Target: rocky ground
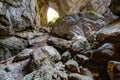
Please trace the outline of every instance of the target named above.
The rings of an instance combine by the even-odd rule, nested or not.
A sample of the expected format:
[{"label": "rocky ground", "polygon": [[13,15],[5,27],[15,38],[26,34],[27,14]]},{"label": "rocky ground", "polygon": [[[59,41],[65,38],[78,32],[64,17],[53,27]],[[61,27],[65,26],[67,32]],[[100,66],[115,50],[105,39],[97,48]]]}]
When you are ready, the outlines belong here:
[{"label": "rocky ground", "polygon": [[[116,6],[119,7],[119,4],[115,5],[114,4],[117,0],[112,4],[108,3],[108,5],[102,3],[102,6],[96,11],[84,11],[77,13],[67,14],[61,17],[54,23],[46,25],[46,27],[40,27],[39,20],[39,11],[36,6],[36,0],[10,0],[12,1],[6,0],[0,0],[0,80],[120,80],[120,20],[119,16],[120,10]],[[117,16],[113,15],[110,11],[108,7],[110,5],[112,11],[114,11]],[[101,14],[96,12],[101,12],[101,9],[106,9],[108,10],[108,14],[103,11]],[[92,0],[90,5],[97,3],[97,0]],[[72,8],[75,9],[75,6]],[[107,0],[104,2],[109,1]]]}]

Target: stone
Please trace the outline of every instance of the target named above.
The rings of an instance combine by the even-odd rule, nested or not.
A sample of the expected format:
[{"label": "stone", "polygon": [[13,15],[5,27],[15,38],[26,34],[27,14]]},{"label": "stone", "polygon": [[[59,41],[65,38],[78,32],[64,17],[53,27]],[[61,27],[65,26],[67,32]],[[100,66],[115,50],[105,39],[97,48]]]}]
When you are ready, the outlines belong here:
[{"label": "stone", "polygon": [[[36,37],[32,39],[28,40],[29,45],[32,46],[36,44],[38,44],[42,43],[40,44],[44,43],[48,38],[48,34],[43,34],[45,33],[42,34],[38,37]],[[39,32],[39,34],[40,34],[40,33]],[[43,44],[43,45],[44,45],[45,44]],[[38,45],[38,46],[39,46],[40,45]]]},{"label": "stone", "polygon": [[87,61],[88,63],[90,59],[86,56],[85,55],[77,54],[76,54],[74,58],[79,64],[80,65],[84,66],[85,63],[86,65]]},{"label": "stone", "polygon": [[72,42],[61,38],[51,37],[49,37],[47,41],[47,45],[48,44],[55,47],[56,48],[60,51],[64,52],[65,51],[70,48]]},{"label": "stone", "polygon": [[75,36],[79,36],[79,35],[88,37],[90,36],[101,28],[105,25],[107,24],[107,23],[104,18],[105,17],[101,15],[94,12],[81,12],[83,13],[78,13],[74,14],[66,15],[60,18],[52,25],[51,24],[52,29],[51,32],[53,35],[67,39],[71,39]]},{"label": "stone", "polygon": [[34,71],[35,68],[35,70],[40,68],[42,64],[44,64],[46,60],[49,61],[53,62],[54,63],[59,61],[60,59],[61,61],[61,57],[59,53],[54,47],[50,46],[45,46],[38,48],[31,53],[31,61],[30,65],[31,63],[31,67]]},{"label": "stone", "polygon": [[0,70],[0,80],[15,80],[12,76],[12,75],[2,70]]},{"label": "stone", "polygon": [[113,13],[118,16],[120,16],[120,1],[118,0],[111,0],[110,8]]},{"label": "stone", "polygon": [[109,61],[108,64],[107,71],[111,79],[112,80],[119,80],[120,78],[120,62],[116,61]]},{"label": "stone", "polygon": [[[29,65],[29,61],[31,60],[28,59],[17,63],[13,63],[12,60],[14,59],[8,59],[10,60],[6,60],[6,64],[1,64],[0,62],[0,69],[5,71],[6,72],[1,72],[0,76],[1,75],[0,77],[4,78],[2,79],[5,80],[9,79],[10,76],[10,74],[12,79],[9,80],[21,80],[23,77],[25,75],[31,71],[28,65]],[[5,76],[2,76],[3,73]]]},{"label": "stone", "polygon": [[120,37],[119,38],[120,28],[120,24],[118,19],[116,22],[115,20],[115,22],[111,24],[106,26],[98,31],[96,35],[96,38],[97,42],[102,43],[100,44],[104,43],[108,43],[106,42],[113,43],[119,43]]},{"label": "stone", "polygon": [[103,65],[107,65],[108,61],[115,59],[114,58],[114,53],[115,55],[114,50],[114,49],[113,45],[109,43],[106,43],[104,44],[96,50],[92,52],[94,53],[91,54],[91,58],[95,63]]},{"label": "stone", "polygon": [[90,49],[90,45],[85,37],[81,36],[75,36],[77,37],[73,37],[72,42],[70,49],[72,49],[74,51],[79,52],[83,52],[91,50]]},{"label": "stone", "polygon": [[63,63],[61,62],[59,62],[54,65],[55,67],[54,68],[54,72],[53,76],[55,80],[60,80],[58,79],[64,80],[64,79],[68,80],[68,75],[64,67],[65,67]]},{"label": "stone", "polygon": [[71,73],[69,76],[69,80],[94,80],[90,77],[79,74],[75,73]]},{"label": "stone", "polygon": [[28,44],[26,40],[15,37],[7,37],[9,38],[1,39],[0,38],[0,43],[4,49],[5,48],[6,48],[10,51],[11,51],[12,54],[16,54],[28,46]]},{"label": "stone", "polygon": [[92,75],[91,71],[86,68],[82,68],[81,70],[81,74],[87,76],[92,77],[90,78],[94,78],[93,73]]},{"label": "stone", "polygon": [[16,55],[13,61],[13,62],[17,62],[25,60],[29,58],[30,58],[30,53],[31,53],[35,50],[29,49],[25,49],[23,50],[19,53],[17,54],[19,55]]},{"label": "stone", "polygon": [[68,60],[65,64],[65,69],[71,72],[75,73],[79,73],[80,72],[78,63],[76,61],[72,60]]},{"label": "stone", "polygon": [[[0,14],[1,17],[0,22],[1,26],[0,24],[1,28],[0,26],[0,35],[14,35],[18,32],[23,31],[27,29],[35,28],[35,26],[39,26],[39,23],[36,24],[36,22],[39,22],[38,19],[39,21],[39,17],[37,11],[38,11],[36,3],[38,1],[36,0],[20,1],[21,0],[16,1],[14,0],[10,1],[6,0],[4,1],[0,1],[1,3],[1,13],[3,14]],[[36,10],[35,8],[36,6]],[[38,17],[36,17],[37,15]]]},{"label": "stone", "polygon": [[61,61],[65,63],[66,62],[72,58],[72,56],[70,52],[68,51],[67,51],[63,53],[62,56]]},{"label": "stone", "polygon": [[8,50],[10,49],[4,48],[0,48],[0,61],[4,60],[12,56],[12,53]]},{"label": "stone", "polygon": [[36,72],[36,71],[33,72],[28,74],[23,77],[23,80],[32,80]]},{"label": "stone", "polygon": [[[40,6],[39,5],[40,9],[40,15],[42,16],[41,19],[42,19],[41,23],[44,27],[47,23],[47,17],[46,13],[47,15],[47,10],[49,7],[53,8],[57,13],[58,11],[59,16],[61,17],[67,14],[70,14],[82,12],[96,12],[100,14],[104,15],[108,23],[115,19],[115,17],[112,13],[109,8],[110,4],[111,2],[112,4],[111,0],[65,0],[67,1],[62,0],[58,1],[54,0],[42,0],[44,1],[40,1],[38,2]],[[112,5],[116,4],[115,2],[114,4]],[[113,0],[114,3],[115,1]]]}]

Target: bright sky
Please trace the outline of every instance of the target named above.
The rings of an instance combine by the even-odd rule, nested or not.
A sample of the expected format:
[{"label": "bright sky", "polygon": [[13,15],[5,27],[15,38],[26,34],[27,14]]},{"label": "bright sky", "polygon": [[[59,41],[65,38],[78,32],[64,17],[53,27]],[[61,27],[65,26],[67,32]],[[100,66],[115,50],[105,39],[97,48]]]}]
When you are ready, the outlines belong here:
[{"label": "bright sky", "polygon": [[54,19],[58,18],[59,16],[57,12],[53,9],[49,7],[48,9],[47,16],[48,22],[52,21]]}]

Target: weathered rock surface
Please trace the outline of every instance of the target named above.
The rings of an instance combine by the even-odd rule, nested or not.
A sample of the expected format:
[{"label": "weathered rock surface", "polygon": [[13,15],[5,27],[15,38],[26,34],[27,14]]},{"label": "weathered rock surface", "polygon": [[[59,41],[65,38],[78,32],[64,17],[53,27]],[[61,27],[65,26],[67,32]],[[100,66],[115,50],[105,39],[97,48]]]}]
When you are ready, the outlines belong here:
[{"label": "weathered rock surface", "polygon": [[[1,52],[0,56],[3,56],[2,57],[2,58],[0,57],[0,61],[1,60],[8,58],[14,55],[19,53],[19,52],[27,47],[28,47],[29,43],[28,45],[28,39],[30,39],[35,35],[33,30],[38,29],[36,28],[40,26],[38,9],[36,8],[38,8],[36,4],[37,2],[37,0],[16,0],[18,1],[14,0],[9,0],[11,1],[5,0],[0,0],[0,18],[1,16],[0,21],[0,46]],[[4,57],[3,55],[4,53]]]},{"label": "weathered rock surface", "polygon": [[70,60],[66,62],[65,65],[66,70],[71,71],[69,72],[79,73],[80,72],[79,68],[79,64],[75,61],[74,60]]},{"label": "weathered rock surface", "polygon": [[[34,69],[39,69],[42,64],[44,64],[45,61],[47,60],[52,62],[56,62],[60,60],[61,58],[60,54],[59,53],[54,47],[50,46],[44,46],[42,47],[41,47],[32,52],[31,57],[31,61],[32,59],[31,63],[31,67],[34,71]],[[44,63],[42,63],[42,62],[43,62]]]},{"label": "weathered rock surface", "polygon": [[105,27],[101,29],[97,32],[97,41],[103,43],[109,42],[112,43],[119,43],[120,39],[120,21],[119,23],[120,20],[118,20],[112,24],[108,25]]},{"label": "weathered rock surface", "polygon": [[87,76],[85,76],[75,73],[73,73],[69,75],[69,80],[93,80],[93,79]]},{"label": "weathered rock surface", "polygon": [[65,17],[59,18],[52,26],[51,24],[52,29],[52,33],[53,35],[61,37],[67,39],[71,39],[75,36],[78,36],[79,35],[88,37],[93,34],[93,33],[101,28],[106,24],[107,24],[104,19],[104,15],[103,17],[102,15],[91,12],[85,12],[81,13],[74,14],[68,15],[63,16]]},{"label": "weathered rock surface", "polygon": [[90,49],[90,45],[85,37],[84,37],[80,35],[78,36],[73,37],[72,42],[70,49],[73,49],[71,50],[78,52],[76,51],[80,52],[84,52],[83,53],[86,51],[89,51]]},{"label": "weathered rock surface", "polygon": [[55,47],[56,48],[61,51],[65,51],[70,48],[72,41],[70,41],[60,38],[53,37],[49,37],[47,41],[47,45],[48,44]]},{"label": "weathered rock surface", "polygon": [[[106,20],[111,21],[114,19],[115,19],[115,17],[112,13],[109,8],[110,4],[111,2],[112,4],[111,0],[65,0],[67,1],[62,0],[58,1],[59,0],[49,0],[45,1],[47,0],[43,0],[38,2],[40,6],[38,7],[40,7],[40,11],[41,19],[42,19],[41,23],[44,27],[47,23],[47,11],[48,7],[50,7],[57,11],[60,16],[60,17],[66,15],[66,14],[70,14],[82,12],[96,12],[105,16]],[[113,3],[113,7],[115,4],[116,3]],[[118,3],[117,3],[118,5],[120,4]],[[115,1],[113,0],[115,2],[116,0]]]},{"label": "weathered rock surface", "polygon": [[116,61],[109,61],[107,69],[109,75],[111,79],[112,80],[119,80],[120,78],[120,62]]},{"label": "weathered rock surface", "polygon": [[62,56],[61,60],[62,62],[66,62],[72,58],[72,54],[68,51],[67,51],[63,53]]},{"label": "weathered rock surface", "polygon": [[111,3],[110,8],[113,13],[118,16],[120,16],[120,1],[118,0],[111,0]]},{"label": "weathered rock surface", "polygon": [[0,35],[13,35],[17,32],[23,31],[27,29],[33,28],[38,25],[39,25],[39,23],[37,24],[34,23],[36,19],[35,19],[38,13],[35,11],[35,7],[37,7],[36,2],[36,0],[30,0],[26,1],[26,0],[25,1],[21,0],[20,2],[20,0],[16,1],[16,0],[9,1],[5,0],[6,1],[0,1],[1,5],[0,10],[1,10],[0,14],[1,18],[0,20],[1,22]]},{"label": "weathered rock surface", "polygon": [[[0,0],[0,80],[58,80],[119,80],[120,78],[120,39],[120,33],[119,35],[120,29],[120,20],[118,19],[113,22],[112,21],[117,18],[117,17],[112,14],[109,8],[110,7],[113,12],[119,16],[119,1],[117,0],[60,0]],[[46,26],[48,28],[40,28],[40,21],[42,26],[47,24],[47,11],[48,7],[52,7],[59,13],[60,17],[55,23],[51,23]],[[38,19],[41,18],[41,20]]]},{"label": "weathered rock surface", "polygon": [[108,61],[112,60],[116,57],[114,57],[115,53],[114,54],[114,49],[113,45],[112,45],[108,43],[105,44],[101,46],[101,47],[94,51],[93,52],[91,56],[91,58],[95,63],[103,65],[107,65]]},{"label": "weathered rock surface", "polygon": [[9,38],[1,39],[0,38],[0,42],[1,48],[0,46],[1,52],[0,56],[1,55],[0,61],[1,60],[3,60],[12,56],[18,53],[22,50],[26,48],[28,45],[27,41],[23,39],[14,37],[7,37]]}]

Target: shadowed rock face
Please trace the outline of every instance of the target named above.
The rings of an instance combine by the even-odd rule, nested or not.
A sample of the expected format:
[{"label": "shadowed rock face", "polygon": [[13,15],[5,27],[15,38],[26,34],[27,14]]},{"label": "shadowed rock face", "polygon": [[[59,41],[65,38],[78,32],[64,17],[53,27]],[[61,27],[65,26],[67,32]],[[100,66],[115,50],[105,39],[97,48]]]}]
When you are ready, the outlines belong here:
[{"label": "shadowed rock face", "polygon": [[119,40],[120,42],[120,21],[119,23],[120,20],[116,21],[116,23],[111,24],[101,29],[97,32],[97,38],[96,38],[98,42],[103,43],[107,42],[112,43],[120,43]]},{"label": "shadowed rock face", "polygon": [[[1,49],[0,60],[1,60],[5,59],[16,54],[27,47],[29,44],[28,45],[28,40],[26,39],[31,39],[29,38],[33,36],[30,34],[34,34],[35,33],[31,31],[35,30],[35,29],[40,26],[39,16],[37,4],[37,0],[0,0],[0,51]],[[4,59],[3,57],[4,55]]]},{"label": "shadowed rock face", "polygon": [[52,27],[52,31],[51,32],[53,35],[61,37],[67,39],[71,39],[75,36],[80,36],[78,35],[85,36],[88,38],[90,35],[94,34],[94,32],[98,30],[104,26],[106,23],[107,25],[107,20],[106,22],[104,16],[101,15],[93,12],[83,12],[81,13],[66,15],[61,18],[59,18],[53,25],[49,26]]},{"label": "shadowed rock face", "polygon": [[113,13],[118,16],[120,16],[120,0],[111,0],[111,3],[110,8]]}]

